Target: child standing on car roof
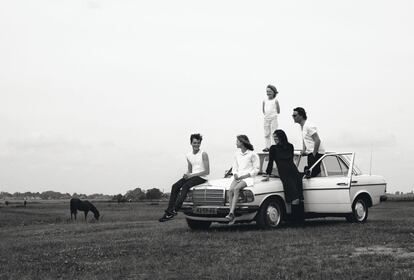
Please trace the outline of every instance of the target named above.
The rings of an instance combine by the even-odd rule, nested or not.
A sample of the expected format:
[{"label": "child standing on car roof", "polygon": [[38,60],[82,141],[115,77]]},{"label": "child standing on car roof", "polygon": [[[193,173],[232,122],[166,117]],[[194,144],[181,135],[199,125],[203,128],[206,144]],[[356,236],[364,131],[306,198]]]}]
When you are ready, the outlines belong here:
[{"label": "child standing on car roof", "polygon": [[264,115],[264,131],[265,143],[266,147],[262,150],[267,153],[272,143],[271,135],[278,127],[278,114],[280,114],[280,106],[278,101],[275,96],[279,93],[274,85],[268,85],[266,89],[267,95],[267,99],[263,101],[262,107],[262,111]]}]

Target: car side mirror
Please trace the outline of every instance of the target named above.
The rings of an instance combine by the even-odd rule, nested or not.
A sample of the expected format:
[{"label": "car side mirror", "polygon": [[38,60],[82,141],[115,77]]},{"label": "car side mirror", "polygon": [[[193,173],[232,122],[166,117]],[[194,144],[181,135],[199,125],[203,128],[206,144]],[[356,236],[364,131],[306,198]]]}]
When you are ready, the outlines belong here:
[{"label": "car side mirror", "polygon": [[308,166],[305,166],[304,168],[304,172],[305,178],[309,179],[310,177],[311,179],[311,171]]},{"label": "car side mirror", "polygon": [[230,169],[225,171],[224,178],[227,178],[232,176],[233,175],[232,170],[232,168],[230,168]]}]

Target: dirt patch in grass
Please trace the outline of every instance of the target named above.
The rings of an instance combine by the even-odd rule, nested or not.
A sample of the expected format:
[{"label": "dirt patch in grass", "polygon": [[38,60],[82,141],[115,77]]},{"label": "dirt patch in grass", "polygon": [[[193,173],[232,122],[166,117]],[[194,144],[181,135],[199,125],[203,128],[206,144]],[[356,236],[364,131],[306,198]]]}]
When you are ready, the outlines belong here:
[{"label": "dirt patch in grass", "polygon": [[397,258],[414,258],[414,252],[410,252],[402,248],[396,248],[384,246],[377,245],[375,246],[363,247],[355,248],[355,252],[352,254],[353,256],[370,255],[384,255],[391,256]]}]

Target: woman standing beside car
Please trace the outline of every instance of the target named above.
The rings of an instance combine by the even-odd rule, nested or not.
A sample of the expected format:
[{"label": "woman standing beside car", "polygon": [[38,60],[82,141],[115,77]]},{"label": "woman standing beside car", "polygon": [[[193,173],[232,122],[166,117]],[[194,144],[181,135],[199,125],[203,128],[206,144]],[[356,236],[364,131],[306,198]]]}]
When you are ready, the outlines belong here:
[{"label": "woman standing beside car", "polygon": [[234,213],[239,194],[242,189],[248,186],[253,186],[254,182],[254,177],[259,171],[260,167],[259,158],[257,154],[253,151],[254,149],[247,136],[245,135],[237,135],[236,147],[241,149],[236,152],[234,161],[232,169],[233,175],[233,180],[230,186],[229,193],[229,199],[230,213],[226,217],[230,224],[234,223],[235,218]]},{"label": "woman standing beside car", "polygon": [[277,162],[276,163],[279,173],[280,178],[284,187],[285,197],[286,202],[291,203],[298,206],[303,199],[302,177],[293,161],[294,153],[294,148],[292,144],[288,142],[287,136],[283,130],[276,130],[273,134],[275,145],[270,146],[269,156],[269,160],[268,165],[266,170],[267,178],[262,181],[268,181],[272,171],[273,167],[273,162]]}]

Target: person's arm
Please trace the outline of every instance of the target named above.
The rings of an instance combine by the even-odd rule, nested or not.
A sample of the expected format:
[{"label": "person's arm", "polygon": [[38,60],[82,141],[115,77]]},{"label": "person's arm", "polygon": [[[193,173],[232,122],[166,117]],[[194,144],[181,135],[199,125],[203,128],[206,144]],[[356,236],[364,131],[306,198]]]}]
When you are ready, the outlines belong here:
[{"label": "person's arm", "polygon": [[266,169],[266,174],[267,174],[266,178],[265,178],[261,181],[268,181],[272,171],[273,167],[274,158],[273,154],[272,149],[270,149],[269,154],[269,158],[268,165]]},{"label": "person's arm", "polygon": [[188,173],[192,174],[190,173],[192,173],[192,165],[188,159],[187,158],[188,168]]},{"label": "person's arm", "polygon": [[265,101],[263,101],[262,104],[262,111],[264,115],[265,113]]},{"label": "person's arm", "polygon": [[302,147],[301,155],[306,155],[306,146],[304,141],[302,138],[303,149]]},{"label": "person's arm", "polygon": [[313,155],[316,156],[317,152],[318,154],[319,148],[321,141],[316,131],[315,133],[311,135],[312,138],[315,144],[314,145]]},{"label": "person's arm", "polygon": [[250,172],[250,176],[252,177],[257,175],[260,169],[260,160],[258,155],[256,154],[258,153],[254,153],[252,157],[251,158],[253,166],[253,170],[254,171]]},{"label": "person's arm", "polygon": [[207,153],[203,152],[202,157],[203,162],[205,169],[206,170],[196,173],[190,173],[188,177],[190,178],[193,177],[198,176],[202,176],[209,175],[210,171],[209,162],[209,158]]},{"label": "person's arm", "polygon": [[276,102],[276,108],[277,114],[280,114],[280,106],[278,100],[274,101]]},{"label": "person's arm", "polygon": [[289,149],[289,153],[293,159],[294,155],[294,147],[291,143],[288,148]]},{"label": "person's arm", "polygon": [[183,176],[183,178],[188,179],[190,176],[192,172],[192,165],[188,159],[187,160],[188,167],[187,174],[186,172]]},{"label": "person's arm", "polygon": [[268,175],[272,175],[271,174],[273,168],[273,164],[275,159],[274,158],[274,153],[272,147],[269,152],[269,158],[268,165],[266,170],[266,174]]},{"label": "person's arm", "polygon": [[237,173],[238,171],[237,155],[236,157],[235,155],[234,160],[232,167],[232,172],[235,180],[239,180],[237,179],[239,178]]}]

